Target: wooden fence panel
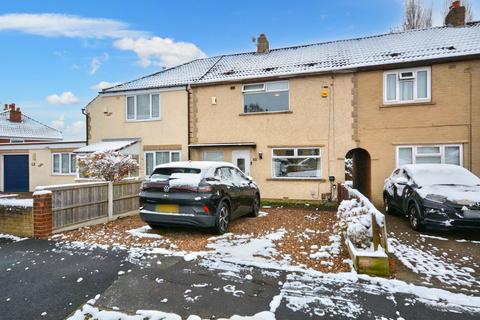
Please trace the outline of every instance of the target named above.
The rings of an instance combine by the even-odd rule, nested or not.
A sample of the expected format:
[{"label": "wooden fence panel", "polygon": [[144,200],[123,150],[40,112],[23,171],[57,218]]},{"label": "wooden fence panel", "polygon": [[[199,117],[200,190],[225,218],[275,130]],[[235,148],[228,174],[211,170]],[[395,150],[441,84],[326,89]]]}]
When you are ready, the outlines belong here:
[{"label": "wooden fence panel", "polygon": [[118,215],[129,212],[134,211],[139,209],[139,198],[140,188],[142,181],[138,180],[134,180],[130,181],[115,182],[113,185],[113,216]]},{"label": "wooden fence panel", "polygon": [[52,226],[53,230],[59,229],[99,218],[103,218],[108,216],[108,183],[90,183],[61,186],[56,186],[48,189],[52,191]]}]

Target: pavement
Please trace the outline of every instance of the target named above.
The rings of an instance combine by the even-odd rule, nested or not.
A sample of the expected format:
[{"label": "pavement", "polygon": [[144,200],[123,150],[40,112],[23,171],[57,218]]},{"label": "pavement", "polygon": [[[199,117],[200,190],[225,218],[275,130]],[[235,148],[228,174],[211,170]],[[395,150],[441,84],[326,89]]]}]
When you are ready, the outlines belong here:
[{"label": "pavement", "polygon": [[238,315],[250,315],[273,309],[276,319],[315,319],[325,316],[334,319],[433,319],[438,320],[479,319],[480,309],[452,305],[439,298],[416,294],[385,280],[379,282],[361,278],[353,281],[347,277],[308,274],[232,265],[217,270],[214,263],[206,264],[200,259],[187,261],[182,257],[155,255],[133,259],[129,257],[126,251],[67,247],[61,246],[52,241],[30,239],[21,241],[0,244],[0,319],[64,319],[79,309],[90,299],[100,294],[94,306],[103,310],[118,310],[127,314],[135,314],[135,310],[158,310],[175,313],[185,318],[193,314],[209,319]]}]

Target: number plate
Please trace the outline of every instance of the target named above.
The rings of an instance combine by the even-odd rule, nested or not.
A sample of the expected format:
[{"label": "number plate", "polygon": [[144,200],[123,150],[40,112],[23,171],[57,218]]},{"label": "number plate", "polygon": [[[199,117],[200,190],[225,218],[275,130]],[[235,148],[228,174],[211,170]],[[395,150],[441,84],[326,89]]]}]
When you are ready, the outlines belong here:
[{"label": "number plate", "polygon": [[178,213],[179,211],[179,206],[175,204],[158,204],[160,205],[156,205],[155,209],[157,212],[170,213]]}]

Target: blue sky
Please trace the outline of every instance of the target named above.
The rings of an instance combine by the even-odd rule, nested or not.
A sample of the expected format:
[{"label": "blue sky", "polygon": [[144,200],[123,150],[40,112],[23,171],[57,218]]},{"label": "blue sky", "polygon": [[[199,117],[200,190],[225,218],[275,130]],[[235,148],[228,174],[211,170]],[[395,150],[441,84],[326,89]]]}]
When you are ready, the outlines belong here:
[{"label": "blue sky", "polygon": [[[43,122],[61,129],[66,139],[84,139],[84,118],[80,111],[97,93],[99,84],[123,82],[158,71],[161,67],[167,67],[199,57],[254,50],[251,38],[262,32],[266,34],[272,48],[384,33],[401,22],[403,1],[399,0],[273,1],[143,1],[95,1],[91,0],[73,1],[34,1],[2,0],[0,8],[0,73],[2,77],[0,89],[0,104],[15,102],[25,113]],[[444,0],[423,0],[428,4],[434,2],[434,23],[440,24]],[[480,12],[480,0],[471,0],[475,12]]]}]

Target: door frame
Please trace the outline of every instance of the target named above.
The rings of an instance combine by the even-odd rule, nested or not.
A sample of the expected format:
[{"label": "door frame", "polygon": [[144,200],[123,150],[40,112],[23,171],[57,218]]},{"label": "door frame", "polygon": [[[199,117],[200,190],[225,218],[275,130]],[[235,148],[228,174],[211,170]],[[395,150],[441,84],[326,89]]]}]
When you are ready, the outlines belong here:
[{"label": "door frame", "polygon": [[26,155],[28,158],[27,162],[28,164],[28,174],[29,178],[28,185],[28,193],[30,190],[30,153],[20,153],[10,152],[8,153],[1,153],[0,156],[0,188],[1,192],[5,192],[5,176],[4,172],[5,168],[4,161],[4,156],[15,155]]},{"label": "door frame", "polygon": [[232,162],[233,164],[237,166],[237,162],[235,161],[239,158],[245,158],[245,170],[244,174],[248,176],[250,176],[251,172],[251,154],[249,149],[234,149],[231,154]]}]

